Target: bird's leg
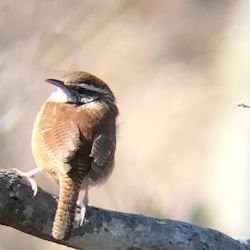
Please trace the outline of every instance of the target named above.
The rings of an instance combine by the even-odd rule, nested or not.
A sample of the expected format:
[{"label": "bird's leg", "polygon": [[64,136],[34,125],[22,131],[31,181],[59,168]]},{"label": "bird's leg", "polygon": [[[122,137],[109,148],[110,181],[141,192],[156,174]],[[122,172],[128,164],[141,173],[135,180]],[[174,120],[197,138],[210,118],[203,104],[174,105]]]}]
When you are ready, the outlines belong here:
[{"label": "bird's leg", "polygon": [[81,213],[81,217],[80,226],[84,225],[83,224],[86,212],[86,208],[89,202],[88,191],[88,189],[86,189],[84,197],[82,202]]},{"label": "bird's leg", "polygon": [[77,218],[78,216],[77,223],[75,223],[79,226],[82,226],[84,221],[86,212],[86,208],[88,204],[89,200],[88,195],[88,188],[87,190],[86,188],[85,193],[82,199],[80,198],[77,202]]},{"label": "bird's leg", "polygon": [[27,172],[23,172],[17,169],[15,169],[19,175],[27,179],[27,180],[30,184],[33,192],[33,197],[35,197],[37,193],[38,187],[37,189],[37,184],[34,178],[34,177],[37,173],[41,171],[39,168],[34,168],[36,169],[33,169]]}]

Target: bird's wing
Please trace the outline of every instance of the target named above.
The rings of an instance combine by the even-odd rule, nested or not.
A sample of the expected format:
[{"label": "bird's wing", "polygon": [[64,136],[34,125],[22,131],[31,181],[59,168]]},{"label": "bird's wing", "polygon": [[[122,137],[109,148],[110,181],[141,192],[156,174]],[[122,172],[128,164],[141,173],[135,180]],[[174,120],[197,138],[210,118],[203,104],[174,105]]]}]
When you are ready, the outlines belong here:
[{"label": "bird's wing", "polygon": [[58,171],[62,174],[66,174],[70,171],[72,167],[68,164],[69,160],[75,153],[78,149],[81,143],[80,138],[80,133],[78,127],[75,123],[71,122],[62,122],[54,126],[46,128],[43,132],[44,134],[42,137],[44,148],[46,148],[47,154],[53,168],[52,170]]},{"label": "bird's wing", "polygon": [[96,181],[105,175],[111,169],[113,161],[115,149],[116,147],[116,139],[103,134],[99,134],[101,135],[97,136],[93,143],[91,152],[90,156],[93,157],[91,168],[89,172],[89,177],[92,181]]}]

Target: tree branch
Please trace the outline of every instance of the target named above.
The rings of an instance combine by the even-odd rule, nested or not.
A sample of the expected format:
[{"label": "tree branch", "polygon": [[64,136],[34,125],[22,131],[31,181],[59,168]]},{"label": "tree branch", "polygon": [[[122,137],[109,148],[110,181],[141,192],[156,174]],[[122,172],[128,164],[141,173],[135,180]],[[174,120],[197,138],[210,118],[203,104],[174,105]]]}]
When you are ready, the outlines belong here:
[{"label": "tree branch", "polygon": [[203,250],[212,249],[220,250],[250,249],[250,245],[247,241],[243,242],[235,240],[215,230],[205,228],[182,222],[170,220],[161,220],[141,215],[122,213],[92,207],[88,207],[86,215],[86,221],[82,227],[74,229],[70,238],[65,241],[58,241],[52,238],[51,234],[51,230],[56,207],[56,199],[46,192],[39,188],[37,195],[33,198],[31,189],[26,181],[19,176],[15,170],[0,170],[0,224],[13,227],[21,231],[38,237],[47,240],[52,241],[75,248],[87,250],[102,249],[106,250],[121,249],[139,250],[144,249],[189,250]]}]

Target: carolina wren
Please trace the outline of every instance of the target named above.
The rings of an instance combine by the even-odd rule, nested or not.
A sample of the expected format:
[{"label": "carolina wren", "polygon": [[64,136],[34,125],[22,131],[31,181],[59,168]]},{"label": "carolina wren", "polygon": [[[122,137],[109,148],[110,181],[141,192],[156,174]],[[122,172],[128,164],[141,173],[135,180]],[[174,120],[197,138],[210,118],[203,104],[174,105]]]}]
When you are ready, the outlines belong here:
[{"label": "carolina wren", "polygon": [[[30,176],[40,170],[45,172],[58,182],[60,188],[58,206],[53,224],[52,233],[53,237],[57,239],[63,239],[68,236],[73,226],[73,224],[78,196],[81,189],[88,191],[89,187],[104,182],[112,171],[116,144],[116,118],[118,114],[118,109],[116,105],[115,98],[110,88],[100,79],[88,73],[77,71],[68,74],[60,80],[52,79],[47,79],[46,81],[56,86],[56,90],[42,106],[38,114],[34,125],[32,137],[32,150],[38,169],[30,172]],[[87,199],[85,196],[85,204]]]}]

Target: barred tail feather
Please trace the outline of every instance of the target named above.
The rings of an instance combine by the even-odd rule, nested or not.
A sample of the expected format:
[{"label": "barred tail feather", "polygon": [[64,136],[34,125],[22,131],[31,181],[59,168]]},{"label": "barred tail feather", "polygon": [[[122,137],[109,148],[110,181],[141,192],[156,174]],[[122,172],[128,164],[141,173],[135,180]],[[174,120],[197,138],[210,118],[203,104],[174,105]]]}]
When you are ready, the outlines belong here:
[{"label": "barred tail feather", "polygon": [[52,235],[55,239],[62,240],[68,237],[73,226],[74,219],[75,215],[76,205],[80,189],[81,183],[84,177],[80,174],[74,173],[69,172],[69,173],[64,175],[60,177],[60,188],[59,199],[57,208],[53,224],[52,231]]}]

